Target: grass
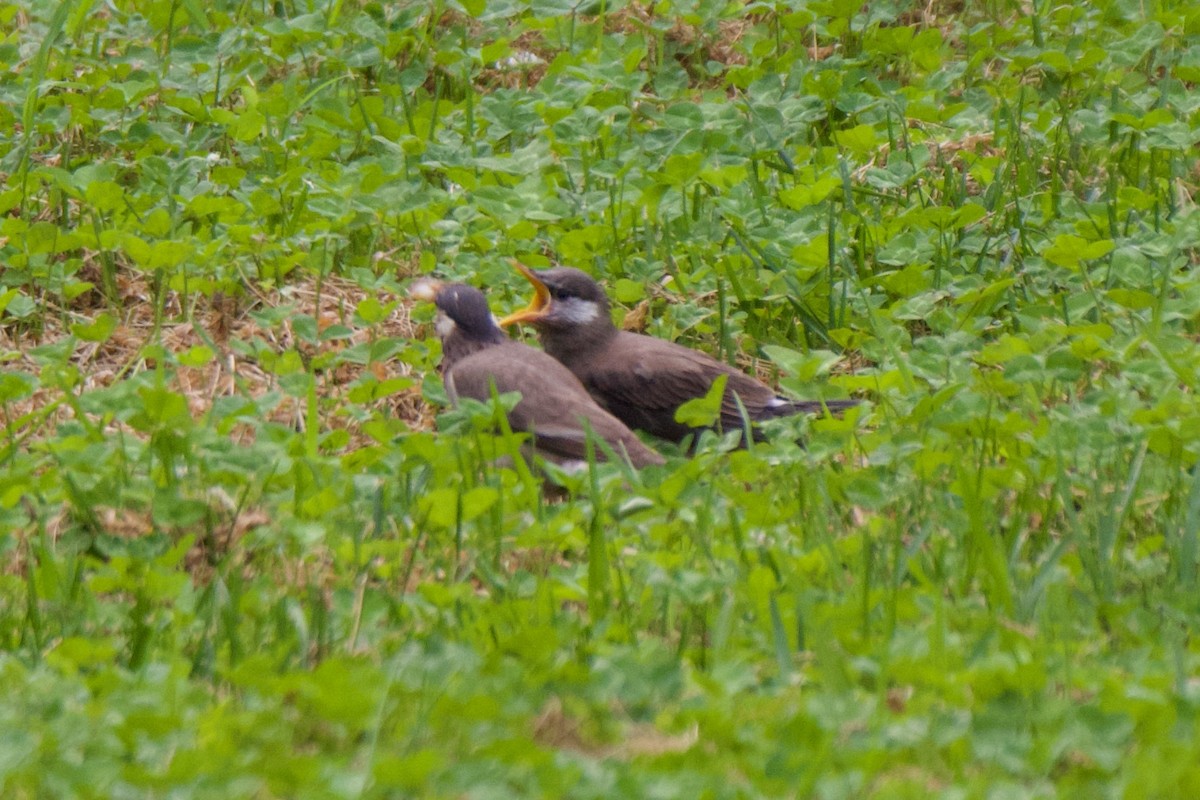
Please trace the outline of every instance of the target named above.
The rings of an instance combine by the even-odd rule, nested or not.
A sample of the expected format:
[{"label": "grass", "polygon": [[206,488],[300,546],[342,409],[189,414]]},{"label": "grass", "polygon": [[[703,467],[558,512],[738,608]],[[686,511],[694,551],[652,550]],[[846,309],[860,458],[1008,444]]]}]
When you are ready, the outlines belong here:
[{"label": "grass", "polygon": [[[1198,578],[1198,185],[1200,12],[1187,3],[987,4],[536,3],[27,3],[0,7],[0,543],[0,794],[6,797],[709,797],[920,798],[1189,797],[1200,789]],[[622,324],[709,350],[803,397],[857,394],[868,402],[842,419],[781,420],[768,441],[741,452],[714,438],[638,475],[606,464],[562,479],[565,499],[548,498],[535,475],[491,464],[513,446],[486,405],[444,412],[428,309],[409,305],[407,280],[434,271],[486,287],[497,312],[522,305],[527,288],[507,259],[580,265],[606,280]]]}]

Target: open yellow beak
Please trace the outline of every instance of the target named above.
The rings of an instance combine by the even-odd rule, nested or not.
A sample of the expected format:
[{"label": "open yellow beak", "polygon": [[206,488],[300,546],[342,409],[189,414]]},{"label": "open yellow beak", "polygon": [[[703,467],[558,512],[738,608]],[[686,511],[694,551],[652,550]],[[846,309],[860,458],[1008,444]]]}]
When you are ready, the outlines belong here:
[{"label": "open yellow beak", "polygon": [[530,268],[512,258],[510,262],[534,287],[534,296],[527,307],[501,318],[498,322],[500,326],[505,327],[522,322],[535,322],[544,316],[551,302],[550,294],[547,287],[535,274]]}]

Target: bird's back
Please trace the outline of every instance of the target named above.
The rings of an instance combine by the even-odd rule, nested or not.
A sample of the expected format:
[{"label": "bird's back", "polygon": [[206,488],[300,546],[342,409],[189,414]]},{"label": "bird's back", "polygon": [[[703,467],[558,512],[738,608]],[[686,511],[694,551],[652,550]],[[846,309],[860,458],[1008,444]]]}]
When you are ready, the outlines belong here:
[{"label": "bird's back", "polygon": [[[697,432],[695,428],[676,421],[675,413],[683,403],[706,396],[719,376],[726,375],[726,385],[719,412],[718,426],[724,431],[743,427],[742,408],[751,423],[798,413],[821,411],[822,403],[818,401],[796,401],[781,397],[769,386],[706,353],[669,341],[637,333],[621,331],[598,347],[575,350],[565,362],[600,404],[629,426],[668,440],[677,441]],[[852,406],[856,401],[828,401],[830,411]]]},{"label": "bird's back", "polygon": [[682,403],[707,395],[718,376],[728,375],[721,413],[722,427],[741,426],[736,394],[753,420],[775,397],[775,393],[765,385],[704,353],[667,340],[630,332],[620,332],[602,348],[582,355],[569,365],[597,400],[630,427],[639,428],[659,437],[678,441],[696,430],[675,421],[675,412]]},{"label": "bird's back", "polygon": [[635,466],[663,463],[662,457],[643,444],[625,424],[598,405],[571,371],[546,353],[518,342],[508,341],[464,357],[453,365],[446,375],[447,388],[452,397],[469,397],[485,402],[492,396],[492,386],[497,393],[520,392],[523,397],[508,415],[512,429],[531,433],[538,448],[558,457],[581,460],[586,457],[586,426],[619,453],[624,452]]}]

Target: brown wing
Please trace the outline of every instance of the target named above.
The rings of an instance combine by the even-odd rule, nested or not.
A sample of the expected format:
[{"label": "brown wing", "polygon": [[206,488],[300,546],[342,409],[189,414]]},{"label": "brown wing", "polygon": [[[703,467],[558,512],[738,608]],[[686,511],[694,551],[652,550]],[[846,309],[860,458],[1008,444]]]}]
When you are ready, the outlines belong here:
[{"label": "brown wing", "polygon": [[[547,455],[559,459],[582,460],[586,458],[586,433],[585,424],[619,454],[624,453],[635,466],[663,463],[662,457],[644,445],[628,427],[595,403],[577,378],[557,361],[541,351],[515,341],[492,347],[463,359],[454,365],[448,374],[447,387],[452,397],[463,396],[485,401],[491,397],[492,385],[500,393],[518,391],[523,397],[509,414],[509,423],[514,430],[532,433],[536,447]],[[597,457],[604,459],[604,451],[597,449]]]},{"label": "brown wing", "polygon": [[631,427],[644,429],[658,436],[678,441],[694,430],[674,421],[675,410],[683,403],[706,395],[721,374],[728,376],[720,411],[720,425],[727,430],[742,427],[742,419],[736,398],[740,398],[751,421],[771,416],[768,410],[777,397],[769,387],[704,353],[664,340],[638,334],[622,332],[607,349],[578,370],[586,386],[610,410]]}]

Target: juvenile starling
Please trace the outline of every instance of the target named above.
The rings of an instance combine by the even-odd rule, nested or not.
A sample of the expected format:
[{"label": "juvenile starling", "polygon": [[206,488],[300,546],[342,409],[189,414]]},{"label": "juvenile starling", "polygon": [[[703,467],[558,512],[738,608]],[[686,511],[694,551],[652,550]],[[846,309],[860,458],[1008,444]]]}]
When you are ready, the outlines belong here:
[{"label": "juvenile starling", "polygon": [[[544,352],[508,338],[489,309],[484,295],[478,289],[462,284],[424,280],[412,288],[413,296],[435,303],[438,309],[436,329],[444,347],[441,369],[446,390],[453,403],[463,396],[486,402],[492,397],[493,386],[497,393],[521,392],[521,399],[507,416],[512,430],[530,433],[537,452],[556,463],[580,462],[586,458],[586,429],[607,442],[614,452],[625,456],[636,467],[664,463],[662,457],[642,443],[626,425],[598,405],[570,370]],[[596,457],[604,459],[603,449],[596,447]]]},{"label": "juvenile starling", "polygon": [[617,330],[611,319],[607,296],[595,280],[579,269],[560,267],[535,271],[513,262],[536,290],[529,306],[498,321],[501,326],[527,322],[537,327],[544,350],[574,373],[599,404],[629,426],[677,443],[698,430],[676,420],[676,410],[685,402],[706,396],[717,377],[727,375],[717,426],[722,430],[735,430],[744,427],[738,399],[752,423],[800,413],[841,410],[857,404],[856,400],[798,401],[782,397],[765,384],[704,353],[676,343],[641,334]]}]

